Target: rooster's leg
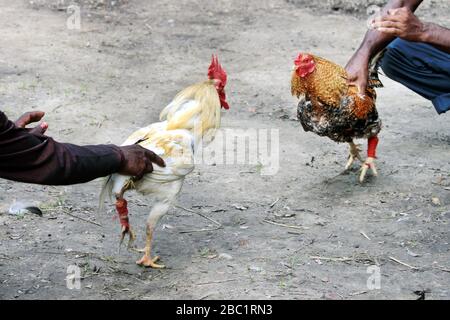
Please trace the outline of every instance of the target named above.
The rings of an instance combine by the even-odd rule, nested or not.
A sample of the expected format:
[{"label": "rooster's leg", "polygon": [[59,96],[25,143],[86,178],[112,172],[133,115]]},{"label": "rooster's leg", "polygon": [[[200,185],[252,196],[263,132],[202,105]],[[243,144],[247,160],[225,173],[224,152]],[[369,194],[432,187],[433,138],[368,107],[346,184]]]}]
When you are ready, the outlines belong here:
[{"label": "rooster's leg", "polygon": [[376,153],[376,149],[378,145],[379,140],[376,136],[368,139],[368,157],[366,161],[364,163],[361,170],[360,181],[362,184],[364,181],[368,171],[371,170],[374,176],[378,176],[378,173],[375,165]]},{"label": "rooster's leg", "polygon": [[133,245],[136,238],[136,236],[130,226],[128,229],[122,226],[119,248],[121,247],[124,240],[127,235],[129,236],[129,238],[127,248],[128,250],[132,250],[133,249]]},{"label": "rooster's leg", "polygon": [[359,161],[363,162],[363,161],[360,155],[361,150],[359,148],[353,141],[349,143],[350,147],[350,152],[349,157],[345,170],[349,170],[355,161],[356,160],[358,159]]},{"label": "rooster's leg", "polygon": [[146,245],[143,251],[144,251],[144,255],[141,259],[136,262],[139,265],[156,269],[162,269],[166,266],[157,264],[157,262],[161,259],[158,257],[151,258],[151,249],[152,245],[153,233],[154,230],[150,230],[148,226],[147,227],[147,234]]},{"label": "rooster's leg", "polygon": [[152,258],[151,254],[153,235],[156,225],[160,218],[165,214],[166,214],[169,209],[170,205],[167,203],[157,203],[152,209],[147,222],[146,231],[146,245],[143,251],[144,255],[140,260],[136,262],[139,265],[156,269],[162,269],[166,267],[164,265],[160,265],[156,263],[160,258],[156,257]]},{"label": "rooster's leg", "polygon": [[127,235],[129,236],[128,249],[132,248],[135,237],[134,233],[131,228],[129,221],[127,202],[123,197],[124,196],[118,196],[117,198],[116,205],[116,209],[118,213],[122,227],[121,234],[120,242],[119,246],[119,250],[124,240]]}]

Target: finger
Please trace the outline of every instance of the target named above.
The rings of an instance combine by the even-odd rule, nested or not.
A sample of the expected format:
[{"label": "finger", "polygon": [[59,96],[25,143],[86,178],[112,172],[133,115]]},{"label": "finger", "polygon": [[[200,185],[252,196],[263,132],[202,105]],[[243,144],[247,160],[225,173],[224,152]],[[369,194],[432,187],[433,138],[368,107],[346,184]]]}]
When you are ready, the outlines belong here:
[{"label": "finger", "polygon": [[347,74],[342,78],[346,80],[347,84],[354,84],[358,79],[358,75],[353,73],[348,73],[347,71]]},{"label": "finger", "polygon": [[358,89],[358,93],[362,99],[363,98],[364,98],[366,92],[367,86],[367,80],[363,80],[365,79],[354,82],[350,82],[349,85],[352,86],[356,87]]},{"label": "finger", "polygon": [[361,81],[360,82],[357,87],[358,87],[358,92],[361,97],[365,97],[365,95],[367,88],[367,81],[365,80]]},{"label": "finger", "polygon": [[29,116],[27,115],[22,115],[16,122],[15,120],[15,125],[20,128],[25,128],[26,126],[29,122]]},{"label": "finger", "polygon": [[353,75],[348,75],[348,74],[345,76],[343,76],[343,79],[346,80],[347,84],[350,84],[357,80],[357,77]]},{"label": "finger", "polygon": [[146,168],[145,171],[146,175],[148,173],[152,173],[154,170],[152,163],[149,160],[146,164]]},{"label": "finger", "polygon": [[397,13],[385,15],[381,17],[380,21],[389,21],[404,22],[408,17],[408,15],[403,12],[395,12]]},{"label": "finger", "polygon": [[39,121],[45,116],[45,112],[39,111],[29,112],[30,118],[30,123],[38,122]]},{"label": "finger", "polygon": [[400,13],[404,12],[404,9],[406,8],[393,8],[395,9],[391,9],[387,10],[387,15],[391,16],[400,14]]},{"label": "finger", "polygon": [[40,111],[36,111],[34,112],[30,112],[26,113],[19,118],[15,123],[17,127],[23,128],[27,125],[31,123],[40,121],[43,117],[44,117],[45,113]]},{"label": "finger", "polygon": [[45,121],[38,126],[30,130],[30,133],[35,134],[41,135],[45,133],[46,132],[48,128],[48,125]]},{"label": "finger", "polygon": [[401,27],[401,23],[395,21],[387,20],[381,20],[383,21],[378,21],[373,24],[372,27],[376,29],[381,28],[395,28],[400,29]]},{"label": "finger", "polygon": [[382,21],[383,21],[384,18],[388,16],[385,15],[379,15],[375,17],[373,17],[375,18],[371,20],[371,23],[372,25],[377,22]]},{"label": "finger", "polygon": [[387,11],[387,15],[392,15],[396,13],[397,11],[397,9],[388,9]]},{"label": "finger", "polygon": [[382,33],[389,34],[397,36],[400,36],[402,32],[400,29],[394,28],[387,28],[381,27],[383,28],[377,28],[376,30]]},{"label": "finger", "polygon": [[134,177],[136,181],[138,181],[142,179],[147,172],[144,171],[146,170],[142,171],[136,175],[134,176],[136,177]]},{"label": "finger", "polygon": [[152,162],[156,164],[161,167],[165,167],[166,166],[164,160],[157,155],[153,152],[148,150],[146,150],[146,157]]}]

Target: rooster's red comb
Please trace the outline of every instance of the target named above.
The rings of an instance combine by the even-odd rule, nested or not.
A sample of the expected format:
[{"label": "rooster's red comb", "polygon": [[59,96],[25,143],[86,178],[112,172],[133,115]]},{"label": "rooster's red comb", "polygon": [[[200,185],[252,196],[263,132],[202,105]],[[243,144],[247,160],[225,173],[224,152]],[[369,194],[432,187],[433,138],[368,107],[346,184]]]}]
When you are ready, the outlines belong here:
[{"label": "rooster's red comb", "polygon": [[226,87],[225,86],[227,82],[227,76],[226,72],[220,64],[218,60],[218,59],[217,55],[213,55],[211,64],[208,70],[208,76],[210,80],[215,80],[215,79],[220,81],[222,87]]},{"label": "rooster's red comb", "polygon": [[312,56],[310,54],[306,53],[300,53],[295,60],[294,63],[296,66],[300,66],[305,59],[312,58]]}]

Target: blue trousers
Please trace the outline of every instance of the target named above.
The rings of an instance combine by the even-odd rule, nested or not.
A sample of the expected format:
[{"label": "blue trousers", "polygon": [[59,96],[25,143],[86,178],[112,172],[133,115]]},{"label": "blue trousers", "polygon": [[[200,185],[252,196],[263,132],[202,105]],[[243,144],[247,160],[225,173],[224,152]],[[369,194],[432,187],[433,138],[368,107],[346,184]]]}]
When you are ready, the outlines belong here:
[{"label": "blue trousers", "polygon": [[402,84],[427,99],[431,101],[439,114],[447,112],[450,108],[450,54],[438,49],[431,45],[423,43],[410,42],[400,39],[396,39],[389,45],[381,63],[381,68],[388,77]]}]

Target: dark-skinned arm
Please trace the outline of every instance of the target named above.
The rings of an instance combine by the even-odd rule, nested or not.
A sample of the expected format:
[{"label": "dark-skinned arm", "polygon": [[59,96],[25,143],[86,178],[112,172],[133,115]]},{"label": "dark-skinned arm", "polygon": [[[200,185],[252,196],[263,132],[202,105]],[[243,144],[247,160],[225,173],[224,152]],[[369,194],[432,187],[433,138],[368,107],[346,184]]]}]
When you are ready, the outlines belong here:
[{"label": "dark-skinned arm", "polygon": [[66,185],[82,183],[115,173],[119,173],[140,178],[145,174],[153,171],[153,163],[165,167],[164,161],[152,152],[137,145],[124,147],[110,145],[80,146],[57,142],[44,134],[48,126],[45,122],[32,129],[24,128],[30,123],[40,121],[44,115],[43,111],[27,113],[14,123],[8,120],[4,113],[0,112],[0,178],[21,182],[48,185]]},{"label": "dark-skinned arm", "polygon": [[[371,58],[388,45],[397,37],[395,35],[381,32],[371,28],[366,34],[362,43],[348,63],[346,67],[349,84],[357,86],[361,94],[364,93],[366,89],[368,80],[368,65]],[[391,0],[382,10],[381,15],[387,15],[389,10],[396,9],[404,7],[409,9],[411,12],[415,12],[423,0]]]},{"label": "dark-skinned arm", "polygon": [[444,27],[431,23],[421,21],[409,8],[400,8],[398,9],[392,9],[388,11],[388,14],[376,19],[372,25],[374,29],[386,35],[391,35],[408,41],[428,43],[450,54],[450,30]]}]

